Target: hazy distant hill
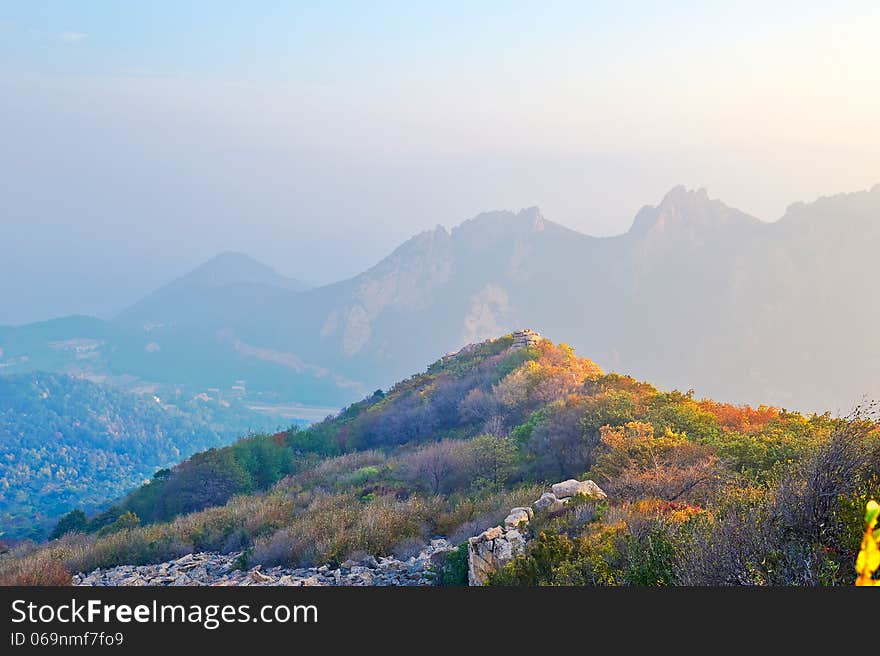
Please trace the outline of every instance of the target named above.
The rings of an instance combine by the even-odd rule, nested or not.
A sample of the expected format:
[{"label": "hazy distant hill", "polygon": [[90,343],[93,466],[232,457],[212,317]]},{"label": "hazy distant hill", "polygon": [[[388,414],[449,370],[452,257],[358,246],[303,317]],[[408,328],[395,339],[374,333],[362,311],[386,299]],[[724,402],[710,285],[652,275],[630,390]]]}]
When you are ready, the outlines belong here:
[{"label": "hazy distant hill", "polygon": [[203,294],[220,290],[228,303],[237,297],[276,291],[302,291],[309,288],[309,284],[282,276],[273,269],[242,253],[226,252],[213,258],[182,277],[169,283],[121,313],[117,320],[126,323],[144,321],[152,323],[163,322],[178,323],[194,318],[189,315],[193,304],[198,304]]},{"label": "hazy distant hill", "polygon": [[63,368],[90,368],[150,380],[226,388],[243,378],[249,392],[312,403],[342,404],[401,377],[435,353],[527,325],[575,344],[604,367],[626,371],[670,387],[695,387],[699,393],[730,401],[772,402],[793,408],[847,410],[865,394],[880,396],[880,339],[873,327],[880,318],[874,288],[880,244],[880,188],[793,205],[781,220],[767,224],[708,197],[705,191],[671,190],[658,206],[642,208],[628,233],[606,239],[586,236],[546,220],[537,209],[482,214],[449,231],[440,227],[413,237],[372,268],[351,280],[298,292],[251,278],[236,284],[184,286],[185,303],[156,302],[176,296],[165,289],[108,324],[80,325],[67,336],[87,340],[77,352],[47,347],[46,325],[0,332],[0,364],[11,371],[31,366],[20,357],[64,360]]}]

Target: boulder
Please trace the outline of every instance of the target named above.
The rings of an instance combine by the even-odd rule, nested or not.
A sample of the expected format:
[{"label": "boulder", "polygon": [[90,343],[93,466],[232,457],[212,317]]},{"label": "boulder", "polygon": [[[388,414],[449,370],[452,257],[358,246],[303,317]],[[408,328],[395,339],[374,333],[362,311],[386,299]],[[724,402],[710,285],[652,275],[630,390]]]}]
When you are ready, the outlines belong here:
[{"label": "boulder", "polygon": [[518,527],[522,524],[527,524],[531,518],[528,512],[522,508],[513,508],[504,521],[505,526],[509,528],[514,528]]},{"label": "boulder", "polygon": [[511,513],[518,511],[522,511],[526,513],[531,521],[534,517],[534,510],[529,506],[525,506],[523,507],[516,507],[511,509]]},{"label": "boulder", "polygon": [[513,549],[513,545],[506,539],[498,539],[495,543],[492,555],[494,560],[494,569],[498,569],[508,562],[512,560],[515,554]]},{"label": "boulder", "polygon": [[187,564],[193,561],[195,557],[193,553],[188,553],[179,558],[175,561],[171,561],[175,564],[179,566]]},{"label": "boulder", "polygon": [[471,540],[486,541],[491,541],[499,537],[503,534],[503,529],[499,526],[488,529],[475,538],[471,538]]},{"label": "boulder", "polygon": [[602,489],[592,480],[580,481],[574,479],[570,479],[566,481],[554,484],[551,489],[554,495],[560,499],[579,495],[583,495],[593,499],[604,499],[608,497]]},{"label": "boulder", "polygon": [[541,495],[541,497],[533,503],[533,507],[539,512],[544,511],[557,500],[555,495],[548,492],[546,492]]},{"label": "boulder", "polygon": [[546,492],[542,494],[541,498],[534,502],[533,507],[539,512],[548,512],[550,513],[557,512],[562,509],[563,503],[552,493]]}]

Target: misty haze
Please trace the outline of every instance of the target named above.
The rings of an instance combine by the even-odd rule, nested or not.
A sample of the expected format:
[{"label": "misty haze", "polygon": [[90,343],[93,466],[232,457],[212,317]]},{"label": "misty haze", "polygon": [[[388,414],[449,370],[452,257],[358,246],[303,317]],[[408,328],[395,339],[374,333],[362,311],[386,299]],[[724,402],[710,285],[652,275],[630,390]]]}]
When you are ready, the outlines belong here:
[{"label": "misty haze", "polygon": [[469,3],[149,3],[0,3],[0,585],[571,586],[878,585],[880,494],[880,258],[880,5],[864,1],[768,6],[762,3]]}]

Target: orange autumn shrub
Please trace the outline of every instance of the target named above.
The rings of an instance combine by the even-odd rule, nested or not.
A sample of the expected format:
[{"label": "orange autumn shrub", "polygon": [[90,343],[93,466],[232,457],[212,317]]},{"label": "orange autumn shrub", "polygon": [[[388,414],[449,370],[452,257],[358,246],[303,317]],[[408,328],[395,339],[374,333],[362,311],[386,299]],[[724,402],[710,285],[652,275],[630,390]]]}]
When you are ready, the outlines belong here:
[{"label": "orange autumn shrub", "polygon": [[747,405],[742,406],[717,402],[710,399],[705,399],[698,402],[701,408],[711,413],[716,417],[721,428],[727,431],[732,431],[745,434],[751,434],[764,429],[770,421],[780,416],[780,411],[772,406],[760,405],[757,409]]}]

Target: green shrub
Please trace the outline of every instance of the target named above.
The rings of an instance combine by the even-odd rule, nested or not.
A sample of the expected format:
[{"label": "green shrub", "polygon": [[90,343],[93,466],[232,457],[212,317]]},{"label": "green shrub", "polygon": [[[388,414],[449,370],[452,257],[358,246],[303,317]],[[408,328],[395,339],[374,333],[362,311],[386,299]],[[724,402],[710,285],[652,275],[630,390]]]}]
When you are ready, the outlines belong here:
[{"label": "green shrub", "polygon": [[542,531],[535,540],[528,545],[527,553],[516,558],[497,571],[488,573],[488,585],[497,586],[529,586],[548,585],[553,579],[554,570],[564,563],[570,560],[576,552],[575,545],[567,535],[551,533]]},{"label": "green shrub", "polygon": [[250,566],[250,562],[253,554],[253,548],[249,547],[242,551],[239,555],[234,561],[233,565],[235,569],[242,570],[248,570]]},{"label": "green shrub", "polygon": [[50,539],[56,539],[70,532],[81,533],[87,531],[88,521],[85,514],[82,510],[76,509],[61,518],[58,522],[50,535]]},{"label": "green shrub", "polygon": [[625,543],[625,549],[628,561],[624,574],[626,582],[631,585],[650,586],[662,586],[674,584],[674,572],[677,561],[676,547],[667,532],[658,526],[640,538],[632,535],[627,536]]},{"label": "green shrub", "polygon": [[136,514],[130,511],[125,511],[112,523],[100,529],[97,533],[98,537],[103,537],[122,530],[134,528],[140,526],[140,519]]},{"label": "green shrub", "polygon": [[453,550],[447,553],[446,557],[441,564],[432,570],[435,584],[442,586],[468,586],[468,547],[467,543],[463,543]]}]

